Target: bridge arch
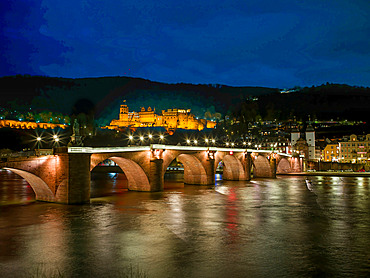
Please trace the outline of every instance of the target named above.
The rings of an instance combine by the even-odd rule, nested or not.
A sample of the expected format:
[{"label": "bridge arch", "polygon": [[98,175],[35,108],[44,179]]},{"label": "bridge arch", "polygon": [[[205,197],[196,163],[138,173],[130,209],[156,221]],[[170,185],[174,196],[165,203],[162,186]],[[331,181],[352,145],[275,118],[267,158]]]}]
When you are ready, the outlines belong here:
[{"label": "bridge arch", "polygon": [[224,162],[223,175],[223,179],[226,180],[244,180],[246,179],[245,174],[245,172],[241,163],[239,159],[238,159],[233,155],[226,155],[222,158],[223,164]]},{"label": "bridge arch", "polygon": [[259,155],[254,155],[253,166],[253,177],[268,177],[273,176],[273,173],[270,165],[270,161],[263,155],[257,154]]},{"label": "bridge arch", "polygon": [[97,165],[104,160],[109,159],[113,161],[121,168],[125,175],[128,181],[128,189],[134,191],[151,191],[149,180],[146,174],[140,165],[130,159],[125,158],[116,156],[100,156],[100,160],[95,157],[91,159],[91,163],[90,172]]},{"label": "bridge arch", "polygon": [[184,183],[187,184],[196,184],[200,185],[204,184],[208,184],[206,171],[203,166],[199,159],[198,160],[195,156],[188,154],[180,154],[177,158],[179,162],[183,163],[184,169]]},{"label": "bridge arch", "polygon": [[3,169],[9,170],[10,171],[20,176],[26,180],[28,182],[35,193],[36,200],[43,201],[54,202],[56,199],[54,194],[46,183],[39,177],[34,174],[31,173],[26,171],[17,169],[4,167]]},{"label": "bridge arch", "polygon": [[222,152],[218,152],[216,153],[215,164],[215,171],[222,160],[224,166],[223,168],[223,172],[222,179],[225,180],[247,180],[247,174],[243,166],[242,162],[244,155],[244,153],[240,154],[230,154]]},{"label": "bridge arch", "polygon": [[292,172],[292,170],[290,162],[287,158],[283,157],[278,161],[277,169],[277,173],[280,174],[284,173],[288,173]]},{"label": "bridge arch", "polygon": [[[180,151],[166,150],[163,154],[163,175],[167,168],[173,160],[177,159],[184,167],[184,184],[190,184],[203,185],[214,184],[214,173],[213,169],[207,168],[208,164],[207,158],[208,154],[204,151],[200,152],[196,152],[184,153]],[[213,165],[213,161],[211,164]]]}]

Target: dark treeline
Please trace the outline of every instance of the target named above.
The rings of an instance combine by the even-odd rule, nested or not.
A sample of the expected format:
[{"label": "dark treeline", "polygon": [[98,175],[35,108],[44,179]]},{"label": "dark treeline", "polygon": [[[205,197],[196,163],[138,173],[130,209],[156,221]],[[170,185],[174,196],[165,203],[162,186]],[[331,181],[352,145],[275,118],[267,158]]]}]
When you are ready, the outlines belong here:
[{"label": "dark treeline", "polygon": [[258,99],[247,98],[232,110],[230,115],[242,120],[251,121],[255,121],[260,119],[267,120],[289,120],[287,119],[307,120],[310,115],[311,120],[317,119],[320,120],[346,120],[370,121],[369,107],[370,109],[370,88],[354,87],[346,85],[332,84],[327,84],[316,87],[306,87],[291,93],[282,94],[278,92],[266,95],[259,96]]}]

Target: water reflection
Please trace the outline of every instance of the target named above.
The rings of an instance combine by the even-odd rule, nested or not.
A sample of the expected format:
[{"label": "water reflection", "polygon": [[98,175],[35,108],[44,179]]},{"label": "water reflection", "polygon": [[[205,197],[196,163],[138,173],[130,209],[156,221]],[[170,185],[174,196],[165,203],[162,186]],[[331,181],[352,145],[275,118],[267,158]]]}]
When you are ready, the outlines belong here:
[{"label": "water reflection", "polygon": [[35,198],[33,192],[22,179],[9,172],[0,171],[0,268],[2,277],[14,277],[14,273],[24,276],[31,276],[37,271],[45,272],[47,277],[59,272],[66,277],[121,277],[132,267],[146,273],[148,277],[308,277],[316,276],[353,277],[367,277],[370,267],[368,247],[370,243],[368,233],[370,226],[369,178],[331,177],[309,177],[310,188],[308,188],[304,177],[287,176],[276,179],[256,179],[252,181],[235,182],[218,180],[215,186],[196,186],[184,185],[181,181],[182,176],[171,175],[166,177],[166,190],[162,192],[129,192],[123,176],[108,174],[93,176],[91,204],[80,206],[68,206],[38,202],[28,203]]}]

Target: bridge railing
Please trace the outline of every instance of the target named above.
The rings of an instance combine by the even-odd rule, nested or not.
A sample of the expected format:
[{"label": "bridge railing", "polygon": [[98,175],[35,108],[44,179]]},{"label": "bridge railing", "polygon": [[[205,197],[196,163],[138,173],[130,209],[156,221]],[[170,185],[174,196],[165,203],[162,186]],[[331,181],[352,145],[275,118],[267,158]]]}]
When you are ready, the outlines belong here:
[{"label": "bridge railing", "polygon": [[53,149],[34,149],[36,150],[32,150],[17,152],[5,153],[1,153],[0,156],[2,159],[11,158],[21,157],[40,156],[49,155],[53,155]]},{"label": "bridge railing", "polygon": [[149,146],[139,146],[117,147],[69,147],[65,150],[69,153],[99,153],[120,152],[124,152],[143,151],[157,149],[163,149],[185,151],[218,151],[231,152],[260,153],[267,153],[265,154],[275,153],[279,155],[284,156],[290,157],[292,155],[284,153],[280,153],[269,150],[248,149],[240,148],[214,147],[212,146],[207,147],[203,146],[190,146],[170,145],[156,144],[152,144]]}]

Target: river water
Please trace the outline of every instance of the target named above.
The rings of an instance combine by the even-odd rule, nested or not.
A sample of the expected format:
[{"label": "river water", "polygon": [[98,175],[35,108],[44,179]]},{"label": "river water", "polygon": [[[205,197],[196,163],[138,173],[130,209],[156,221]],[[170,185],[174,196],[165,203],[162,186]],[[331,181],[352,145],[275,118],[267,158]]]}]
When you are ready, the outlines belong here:
[{"label": "river water", "polygon": [[92,198],[90,204],[77,206],[35,202],[33,192],[25,180],[7,171],[0,171],[0,277],[323,277],[370,277],[370,202],[369,195],[370,177],[333,177],[311,176],[307,182],[303,176],[280,176],[276,179],[258,179],[240,182],[222,181],[218,175],[216,186],[200,186],[184,185],[179,174],[166,175],[166,190],[160,193],[128,192],[122,174],[92,174]]}]

